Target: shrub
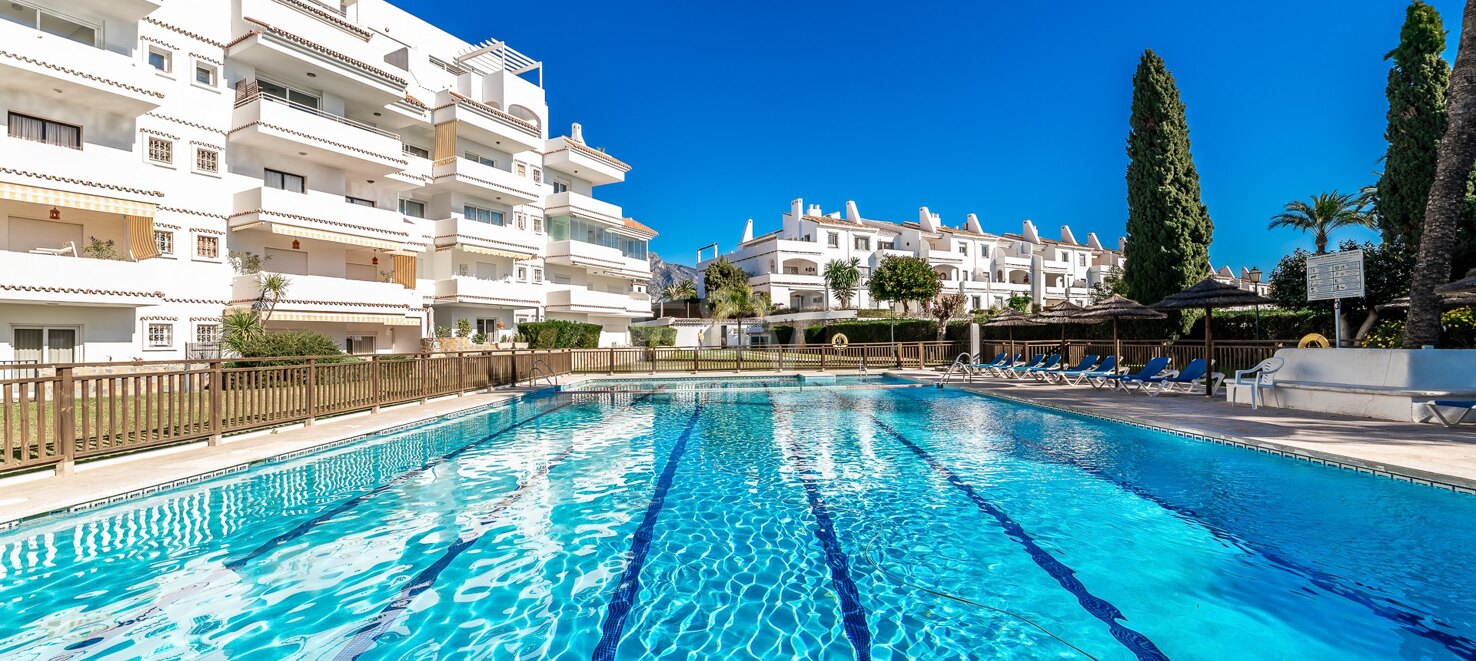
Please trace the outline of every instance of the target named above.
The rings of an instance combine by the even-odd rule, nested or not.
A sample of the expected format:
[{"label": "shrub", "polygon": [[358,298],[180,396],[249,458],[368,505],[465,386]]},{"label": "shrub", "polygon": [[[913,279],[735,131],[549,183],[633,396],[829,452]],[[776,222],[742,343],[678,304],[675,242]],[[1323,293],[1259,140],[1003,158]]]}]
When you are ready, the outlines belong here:
[{"label": "shrub", "polygon": [[469,337],[473,334],[472,329],[472,325],[468,319],[462,318],[457,321],[456,324],[455,336],[459,338],[464,338]]},{"label": "shrub", "polygon": [[647,347],[674,346],[676,342],[676,328],[669,326],[632,326],[630,330],[633,345]]},{"label": "shrub", "polygon": [[488,335],[484,332],[478,332],[473,335],[471,339],[472,343],[477,344],[486,344],[488,339]]},{"label": "shrub", "polygon": [[550,320],[539,322],[521,322],[518,327],[519,333],[527,337],[530,348],[539,349],[566,348],[598,348],[602,326],[598,324],[591,324],[562,320]]},{"label": "shrub", "polygon": [[[316,362],[325,363],[343,362],[347,358],[332,338],[324,334],[311,331],[294,330],[273,332],[251,337],[244,342],[240,352],[242,358],[273,357],[321,356],[332,356],[329,358],[321,358]],[[264,361],[255,361],[241,365],[269,366],[302,364],[304,360]]]},{"label": "shrub", "polygon": [[448,326],[438,325],[433,330],[434,337],[438,339],[443,339],[451,337],[451,330]]}]

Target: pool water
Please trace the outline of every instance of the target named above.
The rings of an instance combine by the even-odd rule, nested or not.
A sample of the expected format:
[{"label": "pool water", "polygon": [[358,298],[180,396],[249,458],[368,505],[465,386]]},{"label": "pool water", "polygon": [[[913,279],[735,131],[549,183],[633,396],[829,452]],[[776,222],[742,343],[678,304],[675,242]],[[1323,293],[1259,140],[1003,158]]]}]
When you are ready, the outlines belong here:
[{"label": "pool water", "polygon": [[718,378],[697,376],[653,376],[641,378],[598,378],[562,385],[559,389],[566,392],[614,391],[655,391],[670,392],[684,390],[727,390],[855,386],[904,386],[921,387],[922,383],[909,379],[886,374],[870,375],[839,375],[822,373],[784,375],[762,374],[743,375]]},{"label": "pool water", "polygon": [[0,538],[0,658],[229,658],[380,659],[465,657],[502,659],[785,658],[1313,659],[1472,658],[1476,653],[1476,498],[1133,427],[1055,413],[949,388],[805,388],[550,395],[178,490],[25,527]]}]

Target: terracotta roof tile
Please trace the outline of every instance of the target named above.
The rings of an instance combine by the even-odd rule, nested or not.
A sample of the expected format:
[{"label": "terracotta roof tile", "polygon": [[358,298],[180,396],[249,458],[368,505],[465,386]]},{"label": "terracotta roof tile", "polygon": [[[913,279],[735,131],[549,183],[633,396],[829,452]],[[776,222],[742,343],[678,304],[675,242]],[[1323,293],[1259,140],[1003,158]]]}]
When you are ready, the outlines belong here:
[{"label": "terracotta roof tile", "polygon": [[631,218],[623,218],[625,226],[629,229],[651,234],[653,237],[659,234],[657,231]]}]

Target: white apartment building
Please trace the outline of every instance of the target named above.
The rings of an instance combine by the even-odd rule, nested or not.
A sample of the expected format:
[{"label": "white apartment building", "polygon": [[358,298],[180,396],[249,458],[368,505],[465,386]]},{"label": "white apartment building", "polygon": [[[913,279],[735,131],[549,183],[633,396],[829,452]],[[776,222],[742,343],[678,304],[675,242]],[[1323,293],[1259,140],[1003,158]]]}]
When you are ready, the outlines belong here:
[{"label": "white apartment building", "polygon": [[[1014,296],[1028,296],[1035,304],[1048,305],[1067,299],[1082,305],[1090,300],[1090,288],[1105,278],[1112,268],[1122,266],[1120,242],[1117,249],[1105,248],[1094,234],[1088,234],[1085,243],[1078,242],[1068,226],[1061,227],[1061,239],[1043,238],[1031,221],[1025,220],[1019,234],[991,234],[984,230],[975,214],[969,214],[962,227],[948,227],[925,206],[920,209],[918,221],[899,223],[863,218],[854,201],[847,201],[844,211],[824,212],[820,206],[795,199],[777,231],[754,237],[752,220],[748,221],[738,247],[723,256],[747,272],[756,291],[768,292],[781,311],[794,312],[831,309],[841,304],[827,289],[821,273],[831,260],[858,259],[864,282],[851,306],[861,308],[885,308],[886,302],[872,301],[863,284],[870,273],[887,255],[924,257],[942,278],[945,292],[961,292],[967,296],[971,310],[1001,306]],[[715,246],[710,254],[698,253],[699,270],[718,257]]]},{"label": "white apartment building", "polygon": [[259,274],[247,272],[253,259],[291,279],[268,328],[321,330],[355,353],[416,351],[435,328],[466,319],[495,338],[511,336],[520,320],[561,318],[602,324],[604,344],[624,343],[629,320],[650,315],[646,244],[656,233],[592,194],[593,187],[622,181],[630,166],[584,143],[578,124],[566,136],[550,138],[541,64],[498,41],[468,44],[382,0],[10,0],[0,5],[0,112],[8,121],[0,145],[0,361],[61,362],[183,358],[192,345],[216,342],[223,310],[258,304]]}]

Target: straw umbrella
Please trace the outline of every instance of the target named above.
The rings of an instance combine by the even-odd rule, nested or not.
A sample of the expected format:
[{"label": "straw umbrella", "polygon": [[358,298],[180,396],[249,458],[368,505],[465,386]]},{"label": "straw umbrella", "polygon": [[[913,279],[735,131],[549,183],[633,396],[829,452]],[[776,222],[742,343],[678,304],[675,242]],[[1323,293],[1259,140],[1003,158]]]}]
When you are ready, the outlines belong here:
[{"label": "straw umbrella", "polygon": [[[1476,305],[1476,289],[1468,291],[1454,291],[1447,293],[1440,293],[1439,297],[1442,307],[1449,308],[1455,307]],[[1376,307],[1379,312],[1406,310],[1410,307],[1410,296],[1403,296]]]},{"label": "straw umbrella", "polygon": [[1460,280],[1443,285],[1436,288],[1436,292],[1442,294],[1465,292],[1476,292],[1476,267],[1467,272],[1466,277]]},{"label": "straw umbrella", "polygon": [[1061,326],[1061,353],[1065,362],[1070,360],[1066,345],[1066,325],[1071,324],[1093,324],[1100,323],[1104,320],[1100,318],[1092,318],[1084,315],[1085,309],[1067,300],[1056,304],[1043,310],[1033,318],[1047,324],[1057,324]]},{"label": "straw umbrella", "polygon": [[1014,309],[1010,309],[998,315],[982,325],[988,327],[1005,327],[1009,329],[1009,339],[1010,345],[1009,354],[1013,358],[1014,352],[1013,327],[1033,327],[1043,325],[1042,323]]},{"label": "straw umbrella", "polygon": [[1084,316],[1106,320],[1111,320],[1113,331],[1114,355],[1118,356],[1117,360],[1122,362],[1122,353],[1119,334],[1119,321],[1124,319],[1135,320],[1166,319],[1166,314],[1159,312],[1130,299],[1115,294],[1110,297],[1085,308]]},{"label": "straw umbrella", "polygon": [[[1197,284],[1181,292],[1173,294],[1149,307],[1160,310],[1177,310],[1201,308],[1205,310],[1205,357],[1209,373],[1213,373],[1213,349],[1212,316],[1213,308],[1234,307],[1274,304],[1274,301],[1250,291],[1244,290],[1231,285],[1218,282],[1212,278],[1206,278]],[[1213,396],[1207,379],[1206,396]]]}]

